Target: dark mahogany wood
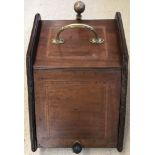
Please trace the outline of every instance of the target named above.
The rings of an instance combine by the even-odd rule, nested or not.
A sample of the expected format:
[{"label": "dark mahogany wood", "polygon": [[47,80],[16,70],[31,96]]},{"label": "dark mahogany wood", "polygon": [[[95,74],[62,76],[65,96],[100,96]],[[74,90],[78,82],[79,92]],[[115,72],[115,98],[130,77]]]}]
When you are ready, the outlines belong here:
[{"label": "dark mahogany wood", "polygon": [[36,127],[35,118],[35,105],[34,90],[34,86],[33,69],[33,65],[35,60],[37,45],[38,45],[39,37],[41,26],[41,18],[39,14],[36,14],[35,17],[33,25],[33,28],[31,34],[30,40],[26,57],[27,75],[28,94],[29,109],[29,113],[30,129],[31,147],[32,151],[36,151],[37,147]]},{"label": "dark mahogany wood", "polygon": [[122,75],[120,76],[122,76],[121,80],[122,78],[121,85],[121,100],[119,112],[120,113],[119,120],[118,137],[118,141],[117,148],[120,153],[123,149],[124,130],[125,124],[126,105],[127,86],[128,72],[128,52],[126,42],[124,31],[123,24],[120,12],[117,12],[115,17],[117,21],[119,36],[120,44],[122,55]]},{"label": "dark mahogany wood", "polygon": [[117,147],[117,140],[119,112],[120,99],[121,77],[121,70],[106,70],[102,69],[98,70],[94,69],[90,70],[77,70],[35,70],[34,73],[35,87],[36,111],[36,115],[37,137],[39,147],[72,147],[72,145],[75,141],[79,141],[84,147]]},{"label": "dark mahogany wood", "polygon": [[37,55],[36,60],[34,65],[34,69],[41,69],[64,68],[76,68],[87,67],[92,68],[97,67],[95,68],[110,67],[121,67],[121,52],[118,40],[117,25],[116,20],[82,20],[81,23],[84,23],[94,27],[100,37],[104,38],[105,41],[104,44],[91,44],[89,41],[90,38],[93,37],[93,33],[84,29],[67,29],[59,36],[65,40],[65,44],[56,45],[51,43],[52,40],[56,35],[58,31],[61,27],[72,23],[76,23],[78,21],[72,20],[42,21],[42,26],[40,38],[37,51]]},{"label": "dark mahogany wood", "polygon": [[[123,147],[126,102],[128,55],[123,26],[120,13],[116,13],[115,19],[97,20],[82,20],[78,21],[72,20],[56,20],[58,21],[41,20],[39,13],[35,17],[33,28],[29,45],[27,56],[27,75],[28,85],[29,103],[30,125],[32,151],[35,151],[39,147],[43,147],[47,148],[52,147],[68,147],[72,148],[77,141],[83,147],[90,147],[94,148],[103,147],[113,147],[118,149],[118,151],[122,151]],[[99,36],[105,39],[104,44],[99,45],[90,43],[89,40],[93,36],[91,32],[81,29],[76,29],[66,30],[59,36],[65,40],[65,43],[60,45],[55,45],[50,42],[55,37],[58,30],[63,26],[77,22],[87,24],[93,26],[96,30]]]}]

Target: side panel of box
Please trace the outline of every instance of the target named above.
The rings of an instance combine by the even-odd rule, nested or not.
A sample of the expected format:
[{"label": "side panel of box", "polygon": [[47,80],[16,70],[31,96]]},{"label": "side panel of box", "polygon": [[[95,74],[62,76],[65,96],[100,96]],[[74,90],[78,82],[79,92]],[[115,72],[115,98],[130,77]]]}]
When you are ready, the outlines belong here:
[{"label": "side panel of box", "polygon": [[41,18],[39,14],[36,14],[35,17],[33,25],[33,28],[31,34],[30,40],[26,57],[26,61],[27,77],[28,95],[29,114],[30,130],[31,148],[31,149],[33,152],[36,151],[37,147],[36,127],[35,116],[35,104],[34,91],[34,87],[33,70],[33,66],[36,54],[36,50],[38,42],[40,30],[41,28]]},{"label": "side panel of box", "polygon": [[128,52],[126,42],[124,31],[121,15],[119,12],[117,12],[115,17],[117,22],[118,31],[120,43],[120,46],[122,54],[122,63],[121,80],[121,94],[120,109],[119,120],[118,137],[118,141],[117,148],[120,153],[123,149],[124,130],[125,126],[125,122],[126,108],[126,102],[127,88],[128,72]]}]

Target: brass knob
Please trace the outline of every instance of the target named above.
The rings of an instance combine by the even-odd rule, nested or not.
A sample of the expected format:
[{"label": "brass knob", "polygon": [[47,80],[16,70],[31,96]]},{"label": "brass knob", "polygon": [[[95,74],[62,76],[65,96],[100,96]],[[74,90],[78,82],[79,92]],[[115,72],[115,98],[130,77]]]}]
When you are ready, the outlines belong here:
[{"label": "brass knob", "polygon": [[85,9],[85,4],[81,1],[77,1],[74,5],[74,9],[77,14],[76,19],[79,20],[80,20],[82,16],[81,13],[83,13]]}]

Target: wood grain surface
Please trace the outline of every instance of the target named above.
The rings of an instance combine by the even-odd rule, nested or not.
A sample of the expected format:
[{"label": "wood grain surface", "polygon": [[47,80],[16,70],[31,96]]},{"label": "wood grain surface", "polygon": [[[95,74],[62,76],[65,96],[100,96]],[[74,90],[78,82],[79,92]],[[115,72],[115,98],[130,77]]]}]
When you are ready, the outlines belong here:
[{"label": "wood grain surface", "polygon": [[126,107],[127,88],[128,76],[128,58],[129,60],[127,45],[126,46],[126,41],[124,31],[122,19],[121,14],[120,12],[117,12],[115,17],[117,21],[118,30],[119,34],[119,37],[122,56],[122,63],[121,80],[121,95],[119,113],[119,123],[118,136],[118,140],[117,148],[120,153],[123,149],[124,133],[125,123]]},{"label": "wood grain surface", "polygon": [[30,130],[31,148],[32,151],[36,151],[37,147],[37,142],[36,129],[35,112],[35,103],[34,88],[34,84],[33,69],[33,65],[35,60],[36,54],[36,50],[38,43],[40,31],[41,25],[40,26],[41,18],[39,14],[36,14],[35,17],[33,25],[33,28],[31,34],[29,45],[26,57],[26,61],[27,75],[28,95],[28,99],[29,111],[29,116]]},{"label": "wood grain surface", "polygon": [[99,36],[105,40],[103,44],[93,44],[89,42],[89,39],[93,37],[93,33],[84,29],[67,29],[59,36],[65,40],[65,43],[57,45],[51,43],[53,38],[55,37],[59,29],[64,26],[73,23],[77,23],[77,21],[73,20],[51,21],[47,21],[43,20],[42,25],[40,37],[37,51],[36,60],[34,66],[35,69],[40,68],[59,68],[82,67],[121,67],[121,52],[118,40],[117,25],[115,18],[108,20],[84,20],[80,22],[86,24],[91,25],[97,32]]},{"label": "wood grain surface", "polygon": [[[124,50],[122,47],[122,42],[125,42],[122,33],[119,22],[120,18],[105,20],[88,20],[80,21],[80,23],[91,24],[95,27],[98,32],[105,40],[104,44],[91,44],[87,39],[91,37],[86,32],[79,29],[76,31],[70,30],[72,31],[61,36],[66,40],[69,39],[66,43],[59,45],[52,44],[51,40],[55,37],[57,32],[61,27],[74,21],[47,21],[41,20],[40,25],[39,38],[35,37],[38,41],[37,48],[33,49],[36,53],[33,65],[34,82],[35,102],[34,111],[35,113],[34,124],[36,124],[37,142],[37,147],[62,147],[60,148],[71,147],[77,141],[81,142],[82,147],[117,147],[119,151],[122,151],[123,145],[123,135],[124,129],[123,125],[125,121],[125,108],[123,112],[121,105],[126,105],[122,102],[121,93],[123,98],[127,96],[120,91],[126,89],[126,86],[121,84],[121,79],[124,80],[125,76],[122,76],[124,59]],[[89,113],[96,114],[91,119]],[[95,126],[92,126],[93,122],[96,122]],[[69,34],[73,35],[73,38],[69,36]],[[67,105],[64,108],[63,105]]]},{"label": "wood grain surface", "polygon": [[83,147],[117,147],[117,140],[118,126],[120,97],[121,79],[121,71],[119,70],[76,70],[60,70],[58,71],[38,70],[34,72],[35,88],[36,125],[37,133],[38,147],[71,147],[75,141],[79,141]]}]

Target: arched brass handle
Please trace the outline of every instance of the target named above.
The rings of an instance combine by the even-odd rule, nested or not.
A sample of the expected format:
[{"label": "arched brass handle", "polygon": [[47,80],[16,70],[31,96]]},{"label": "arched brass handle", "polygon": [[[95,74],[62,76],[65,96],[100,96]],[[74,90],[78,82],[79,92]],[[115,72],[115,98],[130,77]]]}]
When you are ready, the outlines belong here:
[{"label": "arched brass handle", "polygon": [[101,38],[99,38],[97,33],[94,28],[86,24],[74,23],[76,24],[70,24],[63,27],[59,29],[59,30],[55,38],[53,40],[52,38],[52,43],[55,44],[63,44],[64,42],[64,40],[60,38],[60,33],[64,31],[65,30],[71,28],[69,29],[78,28],[82,28],[90,30],[92,33],[93,31],[94,37],[95,38],[91,38],[89,41],[94,44],[100,44],[104,42],[105,41]]}]

